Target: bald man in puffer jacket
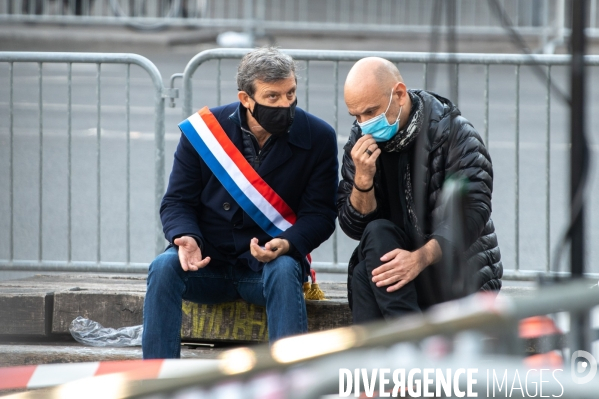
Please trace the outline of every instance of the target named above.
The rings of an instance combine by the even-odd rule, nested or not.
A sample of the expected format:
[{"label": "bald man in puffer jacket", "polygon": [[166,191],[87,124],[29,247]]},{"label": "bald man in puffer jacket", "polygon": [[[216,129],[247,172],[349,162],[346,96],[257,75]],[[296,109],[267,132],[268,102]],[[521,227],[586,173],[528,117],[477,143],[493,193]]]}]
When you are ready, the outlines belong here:
[{"label": "bald man in puffer jacket", "polygon": [[[496,291],[500,289],[503,270],[497,238],[491,216],[493,174],[491,158],[480,136],[471,124],[449,100],[430,92],[418,90],[408,90],[397,67],[387,60],[375,56],[359,60],[351,69],[345,82],[344,97],[350,114],[356,118],[343,154],[342,179],[339,184],[337,206],[340,226],[349,237],[360,241],[349,262],[348,279],[348,294],[355,324],[383,318],[387,319],[426,309],[433,305],[456,297],[448,288],[454,281],[447,281],[449,260],[463,259],[461,267],[474,273],[466,277],[481,291]],[[444,184],[448,178],[457,179],[465,185],[463,233],[458,239],[442,213],[443,208],[438,200]],[[461,247],[463,252],[455,253]]]}]

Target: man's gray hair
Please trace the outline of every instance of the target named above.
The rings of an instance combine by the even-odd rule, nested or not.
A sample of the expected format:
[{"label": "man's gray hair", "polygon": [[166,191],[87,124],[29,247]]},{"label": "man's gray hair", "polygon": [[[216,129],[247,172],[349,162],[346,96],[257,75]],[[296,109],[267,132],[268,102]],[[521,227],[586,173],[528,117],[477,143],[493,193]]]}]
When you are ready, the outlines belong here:
[{"label": "man's gray hair", "polygon": [[292,58],[288,55],[281,52],[277,49],[273,47],[263,47],[254,50],[245,55],[242,59],[238,67],[237,78],[238,90],[244,91],[253,98],[255,91],[254,81],[258,80],[269,83],[289,78],[291,76],[297,79],[295,73],[296,67]]}]

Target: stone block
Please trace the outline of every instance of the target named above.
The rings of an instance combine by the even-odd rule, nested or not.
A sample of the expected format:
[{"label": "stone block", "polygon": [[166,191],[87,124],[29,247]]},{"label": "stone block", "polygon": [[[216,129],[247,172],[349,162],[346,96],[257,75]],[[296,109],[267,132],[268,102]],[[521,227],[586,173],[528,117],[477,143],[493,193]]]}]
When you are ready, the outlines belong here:
[{"label": "stone block", "polygon": [[[265,308],[240,301],[231,302],[215,305],[200,305],[195,303],[184,301],[183,306],[183,314],[181,335],[183,339],[218,341],[235,341],[264,342],[268,340],[268,328]],[[351,313],[347,303],[343,301],[307,301],[306,305],[308,317],[308,331],[313,332],[351,325]]]},{"label": "stone block", "polygon": [[53,296],[53,293],[39,290],[27,290],[5,289],[0,291],[0,335],[39,336],[47,336],[50,332]]},{"label": "stone block", "polygon": [[140,292],[82,291],[67,291],[55,293],[52,326],[52,333],[69,333],[69,327],[72,320],[79,316],[98,322],[105,327],[120,328],[120,327],[140,325],[143,321],[143,305],[145,294]]},{"label": "stone block", "polygon": [[262,342],[268,340],[268,335],[265,308],[239,300],[237,301],[214,305],[202,305],[191,302],[184,301],[182,309],[183,313],[181,334],[183,339],[204,340]]}]

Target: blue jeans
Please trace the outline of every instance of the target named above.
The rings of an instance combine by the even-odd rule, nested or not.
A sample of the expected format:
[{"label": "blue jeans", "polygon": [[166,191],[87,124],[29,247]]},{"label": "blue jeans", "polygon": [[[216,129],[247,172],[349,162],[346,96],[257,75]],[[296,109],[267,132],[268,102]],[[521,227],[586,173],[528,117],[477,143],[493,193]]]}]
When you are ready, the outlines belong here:
[{"label": "blue jeans", "polygon": [[218,262],[213,259],[206,267],[193,272],[185,272],[181,268],[176,247],[171,247],[161,254],[150,265],[147,283],[147,291],[144,304],[144,315],[142,345],[144,359],[161,358],[180,358],[180,336],[183,299],[202,304],[216,304],[235,300],[241,298],[247,302],[266,307],[270,343],[278,339],[288,336],[307,332],[307,317],[302,287],[303,280],[301,264],[290,256],[282,256],[264,265],[263,271],[255,272],[246,266],[236,263]]}]

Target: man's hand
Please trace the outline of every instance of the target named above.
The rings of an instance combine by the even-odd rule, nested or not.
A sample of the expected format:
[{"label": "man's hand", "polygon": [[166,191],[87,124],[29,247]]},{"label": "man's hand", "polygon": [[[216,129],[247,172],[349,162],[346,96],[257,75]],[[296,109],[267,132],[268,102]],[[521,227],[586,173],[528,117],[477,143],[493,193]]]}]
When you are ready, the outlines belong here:
[{"label": "man's hand", "polygon": [[211,261],[210,257],[202,258],[201,251],[197,244],[196,240],[192,237],[186,236],[181,236],[183,237],[176,238],[173,243],[178,246],[178,253],[181,266],[184,271],[195,271],[206,266]]},{"label": "man's hand", "polygon": [[396,249],[382,256],[380,260],[385,263],[372,271],[373,276],[372,281],[376,283],[377,287],[389,286],[386,292],[392,292],[400,289],[406,284],[416,278],[421,271],[426,267],[421,256],[419,255],[418,251],[412,252],[400,249]]},{"label": "man's hand", "polygon": [[400,249],[396,249],[382,256],[380,259],[383,264],[371,272],[373,276],[372,281],[376,283],[377,287],[383,287],[388,286],[387,292],[397,291],[409,282],[413,280],[428,266],[440,260],[442,255],[440,246],[436,239],[432,239],[418,250],[412,252]]},{"label": "man's hand", "polygon": [[[381,151],[371,135],[365,135],[357,141],[351,151],[351,156],[355,166],[354,185],[363,190],[367,190],[373,186],[374,176],[376,172],[376,160],[379,156]],[[354,187],[351,194],[350,199],[351,205],[360,213],[365,215],[375,210],[377,205],[373,189],[366,192],[361,192]]]},{"label": "man's hand", "polygon": [[251,253],[258,261],[266,263],[271,261],[282,255],[283,255],[289,251],[289,242],[285,239],[275,238],[265,244],[264,248],[260,247],[258,243],[259,242],[257,238],[252,238],[250,245],[250,249]]},{"label": "man's hand", "polygon": [[355,144],[351,151],[351,156],[355,166],[355,170],[354,183],[361,189],[367,189],[372,186],[373,181],[376,170],[376,159],[380,156],[381,151],[376,142],[371,135],[363,135]]}]

